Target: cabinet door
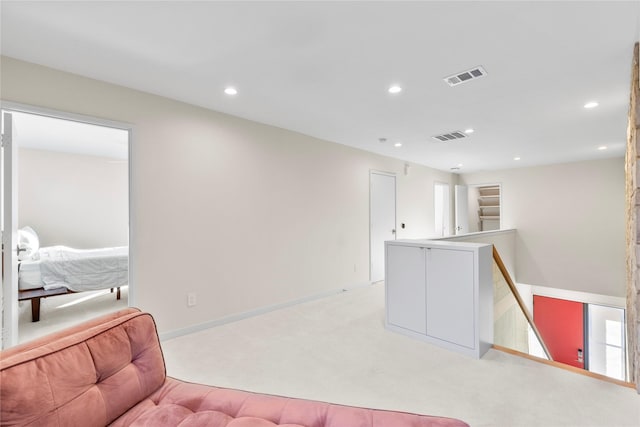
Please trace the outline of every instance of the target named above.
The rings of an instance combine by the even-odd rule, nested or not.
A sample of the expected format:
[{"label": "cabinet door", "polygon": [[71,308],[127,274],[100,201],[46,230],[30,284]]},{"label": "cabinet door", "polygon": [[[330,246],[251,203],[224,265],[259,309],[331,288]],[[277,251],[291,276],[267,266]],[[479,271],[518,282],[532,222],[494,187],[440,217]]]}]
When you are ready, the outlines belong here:
[{"label": "cabinet door", "polygon": [[474,259],[473,252],[467,251],[439,249],[427,249],[427,277],[426,296],[427,318],[427,335],[456,344],[475,349],[474,302]]},{"label": "cabinet door", "polygon": [[426,334],[425,291],[425,249],[419,247],[392,245],[386,245],[387,268],[386,272],[387,318],[388,323],[422,334]]}]

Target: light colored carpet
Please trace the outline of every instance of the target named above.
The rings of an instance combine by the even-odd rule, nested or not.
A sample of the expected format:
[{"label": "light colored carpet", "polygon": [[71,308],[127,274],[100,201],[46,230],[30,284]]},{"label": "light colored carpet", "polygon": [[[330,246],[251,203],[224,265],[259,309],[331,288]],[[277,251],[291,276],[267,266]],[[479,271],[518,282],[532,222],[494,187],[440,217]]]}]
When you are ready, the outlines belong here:
[{"label": "light colored carpet", "polygon": [[40,322],[31,322],[31,301],[23,301],[19,303],[19,318],[18,335],[20,343],[51,333],[90,319],[127,307],[128,295],[128,287],[122,287],[121,292],[121,300],[116,300],[116,294],[107,290],[93,291],[62,295],[41,299],[40,316]]},{"label": "light colored carpet", "polygon": [[[482,360],[476,360],[384,330],[384,286],[382,283],[295,306],[162,342],[168,374],[181,379],[226,387],[361,406],[390,409],[460,418],[475,426],[640,426],[640,396],[632,390],[492,350]],[[106,290],[54,297],[42,300],[41,322],[30,323],[30,304],[22,303],[20,309],[19,337],[23,342],[97,316],[126,307],[128,292],[124,288],[121,302]]]},{"label": "light colored carpet", "polygon": [[185,380],[226,387],[361,406],[405,411],[459,418],[475,426],[640,426],[640,396],[633,390],[492,350],[479,361],[384,330],[384,285],[378,284],[168,340],[162,343],[169,375]]}]

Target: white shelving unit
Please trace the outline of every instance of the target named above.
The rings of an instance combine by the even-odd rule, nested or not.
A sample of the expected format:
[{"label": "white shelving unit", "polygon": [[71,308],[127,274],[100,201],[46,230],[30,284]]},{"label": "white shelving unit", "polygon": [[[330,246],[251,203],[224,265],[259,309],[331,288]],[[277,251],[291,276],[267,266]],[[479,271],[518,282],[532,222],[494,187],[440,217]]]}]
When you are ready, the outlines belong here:
[{"label": "white shelving unit", "polygon": [[497,184],[490,186],[484,186],[478,187],[478,209],[479,231],[488,231],[500,229],[500,213],[501,209],[500,202],[500,188]]}]

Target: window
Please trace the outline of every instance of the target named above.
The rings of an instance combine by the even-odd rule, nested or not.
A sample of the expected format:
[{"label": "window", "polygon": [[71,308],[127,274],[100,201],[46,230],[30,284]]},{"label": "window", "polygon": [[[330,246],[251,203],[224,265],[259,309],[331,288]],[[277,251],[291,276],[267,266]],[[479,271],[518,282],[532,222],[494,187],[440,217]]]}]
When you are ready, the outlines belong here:
[{"label": "window", "polygon": [[611,307],[592,304],[588,304],[588,344],[589,370],[593,372],[597,373],[621,380],[626,380],[625,335],[625,327],[624,310],[620,308]]}]

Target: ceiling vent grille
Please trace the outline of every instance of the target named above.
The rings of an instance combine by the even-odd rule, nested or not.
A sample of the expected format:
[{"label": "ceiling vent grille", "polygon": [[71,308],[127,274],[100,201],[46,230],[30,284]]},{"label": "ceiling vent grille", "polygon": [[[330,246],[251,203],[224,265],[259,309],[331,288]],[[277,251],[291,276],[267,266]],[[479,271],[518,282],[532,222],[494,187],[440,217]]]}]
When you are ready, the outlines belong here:
[{"label": "ceiling vent grille", "polygon": [[474,80],[478,78],[483,77],[487,75],[486,71],[480,66],[479,66],[472,69],[443,78],[447,84],[452,87],[470,81]]},{"label": "ceiling vent grille", "polygon": [[433,139],[440,142],[448,142],[452,140],[462,139],[467,137],[467,135],[460,131],[453,131],[451,132],[439,135],[432,136]]}]

